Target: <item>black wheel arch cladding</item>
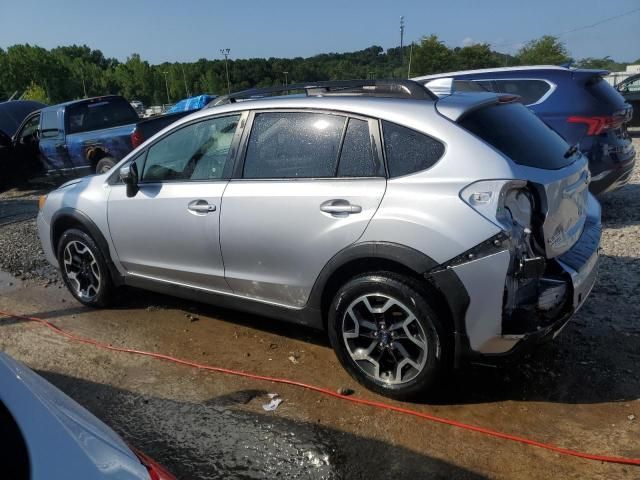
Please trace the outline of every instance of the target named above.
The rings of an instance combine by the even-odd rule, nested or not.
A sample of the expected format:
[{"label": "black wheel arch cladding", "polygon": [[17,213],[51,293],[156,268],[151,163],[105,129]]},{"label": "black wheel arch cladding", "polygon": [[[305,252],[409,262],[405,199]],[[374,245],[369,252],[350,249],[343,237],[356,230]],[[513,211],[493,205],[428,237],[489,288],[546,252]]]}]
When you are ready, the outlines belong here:
[{"label": "black wheel arch cladding", "polygon": [[104,236],[101,231],[91,219],[84,213],[70,207],[65,207],[56,212],[51,220],[50,241],[54,252],[57,252],[59,242],[64,232],[70,228],[79,228],[84,230],[94,240],[101,252],[107,265],[111,278],[115,285],[122,285],[124,282],[122,276],[111,259],[109,246]]}]

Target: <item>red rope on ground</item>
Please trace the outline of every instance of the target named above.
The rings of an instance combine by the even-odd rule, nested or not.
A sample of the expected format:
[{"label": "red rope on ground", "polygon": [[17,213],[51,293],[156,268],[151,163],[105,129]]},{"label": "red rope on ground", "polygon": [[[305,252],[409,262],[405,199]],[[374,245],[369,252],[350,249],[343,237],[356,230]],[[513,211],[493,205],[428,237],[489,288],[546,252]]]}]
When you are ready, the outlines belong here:
[{"label": "red rope on ground", "polygon": [[587,453],[561,447],[554,445],[469,424],[417,411],[380,402],[340,394],[332,390],[293,380],[262,375],[203,364],[158,353],[123,347],[118,347],[100,342],[90,338],[82,337],[66,331],[45,319],[11,313],[0,310],[0,315],[5,317],[26,320],[38,323],[47,327],[55,333],[63,336],[73,341],[91,345],[102,349],[140,355],[167,361],[204,370],[299,387],[314,391],[329,396],[353,403],[391,411],[420,418],[426,420],[480,433],[489,436],[537,447],[568,456],[610,463],[640,466],[640,458],[631,458],[608,456]]}]

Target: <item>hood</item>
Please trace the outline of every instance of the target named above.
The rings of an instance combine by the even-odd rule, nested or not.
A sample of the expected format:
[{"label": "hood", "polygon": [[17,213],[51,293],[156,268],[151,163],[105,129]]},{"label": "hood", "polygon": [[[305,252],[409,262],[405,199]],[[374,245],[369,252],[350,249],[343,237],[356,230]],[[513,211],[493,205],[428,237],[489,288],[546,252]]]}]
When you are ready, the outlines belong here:
[{"label": "hood", "polygon": [[112,479],[132,480],[149,478],[146,469],[124,442],[114,431],[81,406],[27,367],[4,353],[0,353],[0,399],[8,409],[22,432],[29,454],[33,479],[60,480],[74,478]]},{"label": "hood", "polygon": [[4,132],[8,136],[12,137],[15,133],[23,121],[29,114],[46,106],[39,102],[24,100],[18,100],[14,101],[0,102],[0,130]]}]

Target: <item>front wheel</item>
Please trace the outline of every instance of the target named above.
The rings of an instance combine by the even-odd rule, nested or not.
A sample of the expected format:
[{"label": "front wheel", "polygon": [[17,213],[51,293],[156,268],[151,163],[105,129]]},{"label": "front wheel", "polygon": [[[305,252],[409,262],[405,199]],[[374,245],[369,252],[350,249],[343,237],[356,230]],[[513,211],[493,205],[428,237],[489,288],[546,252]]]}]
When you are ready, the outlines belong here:
[{"label": "front wheel", "polygon": [[81,230],[75,229],[69,229],[63,233],[58,245],[57,256],[63,280],[65,284],[74,297],[83,304],[92,307],[105,307],[111,304],[114,287],[103,255],[96,243],[88,234]]},{"label": "front wheel", "polygon": [[389,272],[361,274],[347,282],[336,294],[329,311],[328,326],[330,340],[339,360],[347,371],[359,382],[371,390],[392,398],[409,399],[423,393],[433,393],[432,389],[441,375],[447,363],[448,348],[443,327],[436,313],[429,305],[425,289],[414,279]]}]

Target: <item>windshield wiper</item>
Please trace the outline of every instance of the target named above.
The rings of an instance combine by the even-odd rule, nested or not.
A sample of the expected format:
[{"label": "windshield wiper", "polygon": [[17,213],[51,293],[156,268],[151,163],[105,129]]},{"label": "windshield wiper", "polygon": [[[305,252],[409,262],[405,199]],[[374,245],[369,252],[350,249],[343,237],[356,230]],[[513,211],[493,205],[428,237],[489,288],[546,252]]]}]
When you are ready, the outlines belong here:
[{"label": "windshield wiper", "polygon": [[576,144],[570,147],[564,154],[564,158],[568,158],[574,155],[578,150],[578,145],[576,142]]}]

